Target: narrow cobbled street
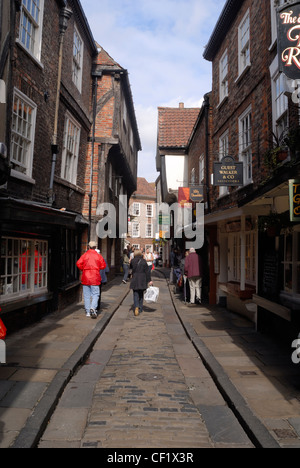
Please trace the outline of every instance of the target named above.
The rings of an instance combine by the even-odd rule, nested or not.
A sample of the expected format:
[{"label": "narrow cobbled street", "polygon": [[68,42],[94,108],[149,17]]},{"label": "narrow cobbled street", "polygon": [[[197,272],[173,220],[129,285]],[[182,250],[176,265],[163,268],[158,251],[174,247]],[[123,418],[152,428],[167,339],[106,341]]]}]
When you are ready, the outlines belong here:
[{"label": "narrow cobbled street", "polygon": [[[132,296],[129,294],[96,344],[90,357],[68,385],[38,447],[64,447],[145,448],[149,447],[166,448],[178,447],[209,448],[220,446],[251,447],[251,443],[228,408],[229,418],[231,415],[231,430],[226,426],[227,433],[222,442],[218,443],[213,439],[218,433],[210,434],[200,413],[199,406],[227,407],[194,348],[188,339],[176,315],[165,279],[156,278],[155,282],[160,288],[159,304],[149,305],[145,304],[144,311],[139,317],[134,317],[132,310]],[[223,430],[221,422],[217,430],[220,434]]]}]

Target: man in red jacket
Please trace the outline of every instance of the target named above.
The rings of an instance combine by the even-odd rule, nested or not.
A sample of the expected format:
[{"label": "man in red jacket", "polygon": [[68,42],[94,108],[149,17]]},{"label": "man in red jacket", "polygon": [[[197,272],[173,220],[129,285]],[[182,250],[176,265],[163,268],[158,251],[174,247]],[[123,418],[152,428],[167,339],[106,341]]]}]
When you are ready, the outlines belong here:
[{"label": "man in red jacket", "polygon": [[185,269],[185,274],[189,280],[191,296],[191,300],[190,304],[195,304],[196,298],[201,304],[202,288],[203,266],[201,257],[197,254],[194,248],[191,248],[189,252],[191,253],[186,257],[184,269]]},{"label": "man in red jacket", "polygon": [[85,305],[86,315],[88,317],[97,318],[97,313],[96,311],[98,303],[100,293],[100,289],[101,279],[100,270],[105,269],[106,267],[106,263],[102,256],[95,250],[97,246],[96,242],[92,241],[89,244],[89,250],[85,254],[81,256],[77,263],[77,267],[83,272],[81,281],[83,286],[83,293]]}]

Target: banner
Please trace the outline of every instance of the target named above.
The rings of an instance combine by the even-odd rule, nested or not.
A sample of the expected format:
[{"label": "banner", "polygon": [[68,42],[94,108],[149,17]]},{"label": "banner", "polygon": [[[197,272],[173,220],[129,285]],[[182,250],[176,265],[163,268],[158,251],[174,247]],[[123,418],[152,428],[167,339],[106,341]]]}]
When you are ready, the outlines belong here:
[{"label": "banner", "polygon": [[278,37],[277,42],[279,62],[279,70],[285,74],[290,79],[295,80],[300,78],[300,1],[295,1],[297,2],[287,4],[277,9],[277,23]]}]

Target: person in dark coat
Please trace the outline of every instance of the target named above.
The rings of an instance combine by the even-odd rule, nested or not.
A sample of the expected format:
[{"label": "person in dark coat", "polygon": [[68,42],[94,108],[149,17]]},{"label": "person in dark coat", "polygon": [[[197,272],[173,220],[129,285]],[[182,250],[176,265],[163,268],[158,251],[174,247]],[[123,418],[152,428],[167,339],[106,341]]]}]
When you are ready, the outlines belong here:
[{"label": "person in dark coat", "polygon": [[186,258],[184,267],[185,273],[188,278],[190,286],[190,298],[191,304],[195,304],[196,298],[201,304],[202,288],[203,268],[202,261],[201,257],[197,254],[194,248],[190,248],[189,254]]},{"label": "person in dark coat", "polygon": [[134,252],[134,257],[131,262],[132,274],[132,278],[130,287],[133,291],[134,307],[134,313],[136,317],[142,312],[143,308],[144,291],[148,288],[148,285],[152,286],[153,284],[151,280],[151,273],[148,266],[146,261],[143,257],[142,253],[139,249]]}]

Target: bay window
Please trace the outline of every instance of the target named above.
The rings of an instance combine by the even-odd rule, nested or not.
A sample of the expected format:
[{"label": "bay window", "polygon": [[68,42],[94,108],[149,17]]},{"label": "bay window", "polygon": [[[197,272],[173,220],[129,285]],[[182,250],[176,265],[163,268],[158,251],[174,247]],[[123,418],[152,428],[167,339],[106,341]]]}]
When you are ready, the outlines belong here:
[{"label": "bay window", "polygon": [[48,242],[43,240],[21,239],[9,237],[2,237],[1,242],[0,273],[0,303],[12,299],[24,296],[33,295],[47,291],[48,283]]}]

